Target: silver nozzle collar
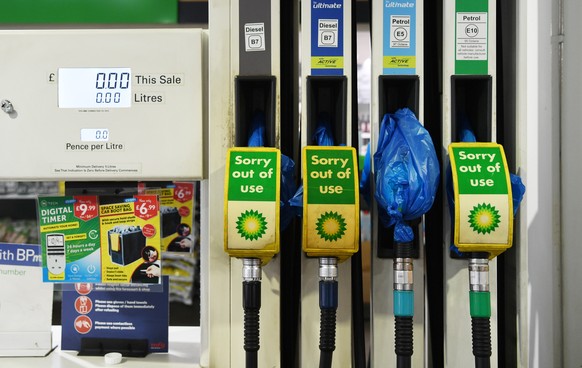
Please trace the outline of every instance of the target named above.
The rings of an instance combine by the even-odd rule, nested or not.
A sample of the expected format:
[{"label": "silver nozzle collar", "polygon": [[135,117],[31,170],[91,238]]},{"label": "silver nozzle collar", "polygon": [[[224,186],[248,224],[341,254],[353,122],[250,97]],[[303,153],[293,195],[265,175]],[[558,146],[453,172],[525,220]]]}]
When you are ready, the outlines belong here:
[{"label": "silver nozzle collar", "polygon": [[320,281],[336,281],[338,276],[337,258],[331,257],[323,257],[319,259],[319,277]]},{"label": "silver nozzle collar", "polygon": [[242,258],[243,265],[242,270],[242,275],[243,281],[261,281],[262,277],[261,267],[261,263],[260,259],[256,258]]},{"label": "silver nozzle collar", "polygon": [[409,291],[413,290],[413,260],[410,258],[395,258],[393,262],[393,289],[403,291]]},{"label": "silver nozzle collar", "polygon": [[470,258],[469,261],[469,273],[470,291],[477,291],[482,292],[489,291],[489,260],[482,258]]}]

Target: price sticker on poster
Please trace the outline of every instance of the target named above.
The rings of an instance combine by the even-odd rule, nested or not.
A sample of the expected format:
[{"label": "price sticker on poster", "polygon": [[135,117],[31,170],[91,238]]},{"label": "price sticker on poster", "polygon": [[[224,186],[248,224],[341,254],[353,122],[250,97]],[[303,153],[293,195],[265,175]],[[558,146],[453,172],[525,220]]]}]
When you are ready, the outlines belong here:
[{"label": "price sticker on poster", "polygon": [[80,220],[87,221],[97,217],[98,215],[98,205],[96,197],[86,196],[77,196],[74,205],[74,216]]},{"label": "price sticker on poster", "polygon": [[252,148],[239,147],[229,149],[227,154],[225,186],[225,241],[224,246],[227,253],[231,256],[242,258],[260,258],[264,264],[272,257],[279,252],[280,194],[280,151],[274,148]]},{"label": "price sticker on poster", "polygon": [[135,216],[144,220],[148,220],[153,217],[158,215],[159,208],[158,201],[157,197],[153,196],[139,196],[136,200],[134,207],[134,212]]},{"label": "price sticker on poster", "polygon": [[455,227],[454,242],[461,252],[489,252],[491,259],[511,247],[513,235],[513,210],[510,178],[503,147],[495,143],[452,143],[448,148],[451,163],[455,198]]},{"label": "price sticker on poster", "polygon": [[359,196],[358,173],[355,148],[349,147],[336,147],[308,146],[303,149],[302,158],[303,162],[303,181],[304,189],[303,206],[303,248],[308,256],[321,257],[336,257],[343,261],[358,250],[359,234]]}]

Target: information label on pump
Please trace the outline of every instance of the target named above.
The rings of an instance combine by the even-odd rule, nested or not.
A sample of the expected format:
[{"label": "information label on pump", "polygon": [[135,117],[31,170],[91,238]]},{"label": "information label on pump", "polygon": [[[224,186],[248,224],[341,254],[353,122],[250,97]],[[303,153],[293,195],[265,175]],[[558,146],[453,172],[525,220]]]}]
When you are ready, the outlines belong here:
[{"label": "information label on pump", "polygon": [[358,174],[356,163],[356,150],[351,147],[334,147],[308,146],[303,149],[303,182],[304,188],[303,205],[303,249],[310,256],[332,256],[344,259],[350,256],[358,250],[359,232],[359,197]]},{"label": "information label on pump", "polygon": [[268,260],[279,251],[280,171],[280,151],[274,148],[252,148],[238,147],[229,149],[227,156],[227,164],[225,182],[225,244],[225,250],[230,256],[260,258],[264,261]]},{"label": "information label on pump", "polygon": [[265,23],[248,23],[244,25],[245,43],[245,52],[264,51],[265,49]]},{"label": "information label on pump", "polygon": [[488,74],[488,0],[456,0],[455,55],[455,74],[465,74],[484,75]]},{"label": "information label on pump", "polygon": [[317,0],[311,2],[311,67],[312,75],[343,75],[344,53],[344,5],[343,0]]},{"label": "information label on pump", "polygon": [[411,75],[416,73],[416,13],[417,9],[416,4],[416,0],[384,0],[383,15],[383,74]]},{"label": "information label on pump", "polygon": [[452,170],[455,199],[455,227],[454,242],[461,252],[483,251],[488,252],[494,257],[512,245],[513,231],[513,214],[511,185],[509,173],[503,147],[495,143],[452,143],[449,147],[449,152]]}]

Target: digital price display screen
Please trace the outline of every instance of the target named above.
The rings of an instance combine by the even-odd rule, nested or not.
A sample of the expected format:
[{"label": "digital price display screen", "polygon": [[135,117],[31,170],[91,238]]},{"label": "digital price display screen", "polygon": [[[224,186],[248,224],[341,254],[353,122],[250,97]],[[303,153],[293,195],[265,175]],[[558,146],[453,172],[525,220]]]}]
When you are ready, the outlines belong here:
[{"label": "digital price display screen", "polygon": [[59,108],[126,108],[131,106],[131,68],[58,68],[58,104]]},{"label": "digital price display screen", "polygon": [[109,129],[106,128],[98,129],[83,128],[80,132],[80,140],[84,142],[109,142]]}]

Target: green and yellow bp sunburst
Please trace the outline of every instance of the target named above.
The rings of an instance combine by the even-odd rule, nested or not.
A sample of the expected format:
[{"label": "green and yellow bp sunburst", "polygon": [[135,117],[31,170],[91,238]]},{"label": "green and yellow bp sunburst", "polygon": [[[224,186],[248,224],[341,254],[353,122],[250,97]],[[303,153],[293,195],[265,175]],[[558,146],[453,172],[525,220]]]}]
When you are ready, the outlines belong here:
[{"label": "green and yellow bp sunburst", "polygon": [[469,215],[469,223],[471,228],[478,233],[484,234],[493,232],[498,227],[500,222],[499,217],[500,219],[499,211],[495,207],[490,204],[483,203],[474,206]]},{"label": "green and yellow bp sunburst", "polygon": [[317,221],[317,225],[316,228],[319,236],[326,241],[336,241],[341,238],[345,233],[346,228],[346,224],[345,220],[341,215],[336,212],[326,212],[321,215]]},{"label": "green and yellow bp sunburst", "polygon": [[253,210],[248,210],[243,213],[237,218],[236,227],[240,235],[247,240],[256,240],[262,237],[265,233],[267,228],[267,224],[266,219],[260,212]]}]

